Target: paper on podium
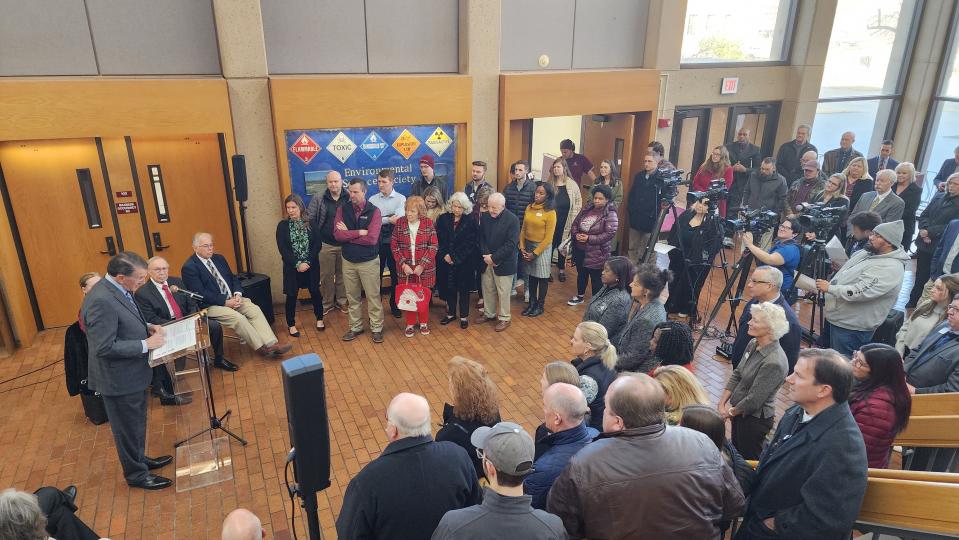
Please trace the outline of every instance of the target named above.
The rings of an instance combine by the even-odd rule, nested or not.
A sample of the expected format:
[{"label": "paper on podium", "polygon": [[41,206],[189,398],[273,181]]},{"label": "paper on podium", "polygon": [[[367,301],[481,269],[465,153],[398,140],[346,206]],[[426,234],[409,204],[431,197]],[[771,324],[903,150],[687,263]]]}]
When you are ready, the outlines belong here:
[{"label": "paper on podium", "polygon": [[814,279],[802,273],[796,275],[795,282],[795,286],[800,289],[808,291],[817,291],[816,284]]},{"label": "paper on podium", "polygon": [[825,246],[826,252],[832,262],[843,264],[848,260],[848,256],[841,241],[834,235]]},{"label": "paper on podium", "polygon": [[149,360],[150,366],[155,366],[163,363],[166,357],[181,351],[194,348],[197,344],[197,321],[200,315],[196,315],[170,322],[166,324],[162,325],[165,341],[161,347],[151,350]]}]

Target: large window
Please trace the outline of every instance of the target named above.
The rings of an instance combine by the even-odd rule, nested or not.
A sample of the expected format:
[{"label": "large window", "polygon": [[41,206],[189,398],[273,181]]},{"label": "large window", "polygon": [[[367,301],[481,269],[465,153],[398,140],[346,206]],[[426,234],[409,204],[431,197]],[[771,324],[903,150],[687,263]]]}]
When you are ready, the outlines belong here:
[{"label": "large window", "polygon": [[[933,181],[944,161],[955,158],[954,151],[959,145],[959,62],[956,57],[959,53],[959,44],[954,37],[943,71],[938,93],[934,100],[930,114],[931,120],[924,135],[924,141],[921,147],[919,160],[925,173],[924,192],[923,197],[925,201],[933,195],[935,188]],[[959,19],[954,19],[949,34],[955,37],[955,30],[959,25]],[[959,10],[955,16],[959,17]]]},{"label": "large window", "polygon": [[813,130],[813,141],[822,153],[837,146],[842,133],[849,130],[856,134],[855,148],[868,155],[876,153],[882,141],[894,131],[893,121],[901,99],[902,77],[906,71],[905,65],[913,39],[917,1],[913,0],[839,0],[829,43]]},{"label": "large window", "polygon": [[713,0],[689,0],[684,28],[681,63],[690,65],[725,63],[756,63],[785,62],[788,58],[789,44],[796,4],[795,0],[727,0],[720,2]]}]

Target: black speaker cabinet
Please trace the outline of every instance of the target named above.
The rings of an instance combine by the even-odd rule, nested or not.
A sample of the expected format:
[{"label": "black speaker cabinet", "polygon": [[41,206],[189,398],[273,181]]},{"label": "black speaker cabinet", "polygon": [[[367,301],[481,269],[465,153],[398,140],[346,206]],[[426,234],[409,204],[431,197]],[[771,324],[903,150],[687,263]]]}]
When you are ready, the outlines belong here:
[{"label": "black speaker cabinet", "polygon": [[324,365],[316,354],[305,354],[282,362],[282,375],[291,444],[295,450],[294,473],[302,493],[310,493],[330,487],[330,449],[328,417],[325,396]]},{"label": "black speaker cabinet", "polygon": [[239,202],[245,202],[248,198],[248,187],[247,174],[244,155],[237,154],[237,155],[232,156],[232,160],[234,179],[234,186],[236,198]]},{"label": "black speaker cabinet", "polygon": [[275,318],[270,281],[270,277],[264,274],[248,273],[238,275],[243,289],[243,296],[248,298],[261,309],[265,317],[270,324],[274,324]]}]

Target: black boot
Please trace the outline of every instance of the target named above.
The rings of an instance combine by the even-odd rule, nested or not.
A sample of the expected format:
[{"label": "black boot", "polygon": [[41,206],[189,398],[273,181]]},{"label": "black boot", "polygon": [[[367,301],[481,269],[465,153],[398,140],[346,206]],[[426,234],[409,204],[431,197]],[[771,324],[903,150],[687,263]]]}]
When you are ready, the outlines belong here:
[{"label": "black boot", "polygon": [[543,302],[537,299],[535,307],[536,308],[529,312],[529,317],[538,317],[544,313],[544,309]]},{"label": "black boot", "polygon": [[531,313],[536,310],[537,305],[537,301],[535,298],[531,298],[528,305],[521,313],[522,316],[531,316]]}]

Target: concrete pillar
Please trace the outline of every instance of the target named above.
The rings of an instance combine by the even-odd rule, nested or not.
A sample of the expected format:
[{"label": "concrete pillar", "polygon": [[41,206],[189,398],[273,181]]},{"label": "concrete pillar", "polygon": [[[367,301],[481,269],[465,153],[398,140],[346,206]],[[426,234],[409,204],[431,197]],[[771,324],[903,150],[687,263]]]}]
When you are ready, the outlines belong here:
[{"label": "concrete pillar", "polygon": [[[675,111],[675,100],[673,94],[683,95],[683,91],[670,84],[670,78],[680,73],[681,55],[683,31],[688,4],[686,0],[650,0],[646,31],[646,39],[644,53],[644,68],[661,70],[660,100],[656,114],[658,118],[673,118]],[[662,143],[668,156],[673,128],[666,128],[656,128],[654,139]],[[656,126],[656,118],[652,123]]]},{"label": "concrete pillar", "polygon": [[[460,72],[472,76],[472,110],[468,162],[479,159],[489,163],[489,177],[492,181],[496,171],[498,138],[499,78],[501,62],[501,0],[460,0]],[[460,186],[468,177],[468,168],[455,182]]]},{"label": "concrete pillar", "polygon": [[273,276],[272,289],[275,300],[282,294],[282,268],[272,232],[281,214],[281,206],[275,144],[274,140],[264,33],[259,0],[213,0],[222,72],[228,84],[236,151],[246,156],[249,196],[246,215],[252,271]]}]

